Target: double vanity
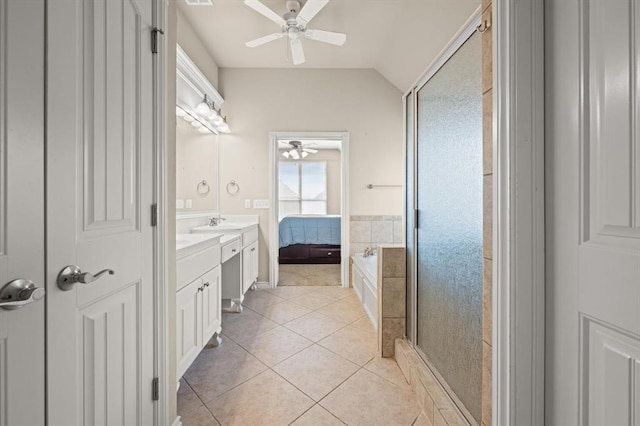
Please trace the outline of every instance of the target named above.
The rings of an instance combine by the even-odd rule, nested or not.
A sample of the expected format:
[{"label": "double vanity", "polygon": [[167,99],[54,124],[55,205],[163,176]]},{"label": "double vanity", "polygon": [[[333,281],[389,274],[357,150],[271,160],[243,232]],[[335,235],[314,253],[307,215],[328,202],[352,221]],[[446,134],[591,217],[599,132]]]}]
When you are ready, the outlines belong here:
[{"label": "double vanity", "polygon": [[256,285],[258,277],[258,217],[241,216],[213,226],[207,225],[200,225],[187,228],[183,225],[179,227],[176,238],[177,280],[176,306],[177,373],[180,378],[205,346],[218,346],[222,311],[242,312],[242,303],[246,292]]}]

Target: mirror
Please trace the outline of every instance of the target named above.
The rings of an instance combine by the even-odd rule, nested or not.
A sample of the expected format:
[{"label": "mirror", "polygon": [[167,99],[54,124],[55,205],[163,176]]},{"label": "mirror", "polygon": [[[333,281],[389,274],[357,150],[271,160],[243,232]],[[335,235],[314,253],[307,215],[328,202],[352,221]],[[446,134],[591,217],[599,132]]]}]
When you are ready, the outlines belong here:
[{"label": "mirror", "polygon": [[219,211],[218,159],[219,155],[217,135],[210,132],[202,133],[181,117],[177,117],[176,128],[176,196],[178,213],[185,213],[203,211]]}]

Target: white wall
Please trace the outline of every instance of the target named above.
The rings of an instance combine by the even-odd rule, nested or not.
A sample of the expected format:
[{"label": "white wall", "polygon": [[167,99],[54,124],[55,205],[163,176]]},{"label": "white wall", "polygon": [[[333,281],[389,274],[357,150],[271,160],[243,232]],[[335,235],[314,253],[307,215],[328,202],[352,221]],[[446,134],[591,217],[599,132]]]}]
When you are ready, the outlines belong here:
[{"label": "white wall", "polygon": [[185,52],[193,61],[216,89],[218,88],[219,70],[217,63],[205,46],[203,42],[195,32],[180,10],[181,9],[177,9],[177,42]]},{"label": "white wall", "polygon": [[219,74],[219,90],[225,99],[224,110],[229,117],[231,134],[220,136],[220,178],[221,188],[232,179],[238,182],[241,189],[237,195],[231,196],[222,189],[220,199],[223,214],[259,214],[261,231],[260,246],[261,253],[259,281],[268,281],[268,257],[269,211],[244,209],[244,199],[269,199],[269,131],[350,131],[349,198],[351,215],[402,215],[403,188],[366,189],[366,184],[401,184],[403,179],[403,116],[402,93],[375,70],[347,69],[267,69],[221,68]]}]

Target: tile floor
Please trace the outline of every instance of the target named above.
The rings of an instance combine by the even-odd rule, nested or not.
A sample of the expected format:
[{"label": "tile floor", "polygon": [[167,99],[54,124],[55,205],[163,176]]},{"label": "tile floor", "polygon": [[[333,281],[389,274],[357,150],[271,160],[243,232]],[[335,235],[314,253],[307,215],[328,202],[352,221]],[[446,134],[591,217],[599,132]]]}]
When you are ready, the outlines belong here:
[{"label": "tile floor", "polygon": [[224,313],[222,343],[218,348],[204,349],[182,379],[178,397],[178,411],[184,425],[314,425],[403,425],[422,424],[419,405],[395,361],[377,357],[376,334],[353,290],[339,287],[281,287],[273,289],[251,291],[247,293],[242,314]]}]

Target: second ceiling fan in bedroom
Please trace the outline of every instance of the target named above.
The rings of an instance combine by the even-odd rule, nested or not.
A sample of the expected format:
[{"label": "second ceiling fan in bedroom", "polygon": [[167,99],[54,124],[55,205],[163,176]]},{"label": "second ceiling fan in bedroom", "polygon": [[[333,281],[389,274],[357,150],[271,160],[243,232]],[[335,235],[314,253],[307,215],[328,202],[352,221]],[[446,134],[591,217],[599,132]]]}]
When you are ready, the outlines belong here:
[{"label": "second ceiling fan in bedroom", "polygon": [[287,1],[286,5],[288,12],[281,16],[277,14],[258,0],[244,0],[245,4],[264,16],[276,23],[280,28],[280,32],[273,33],[245,43],[249,47],[256,47],[287,36],[292,59],[294,64],[298,65],[305,62],[305,57],[301,39],[303,37],[313,40],[340,46],[344,44],[347,36],[342,33],[307,28],[307,25],[316,15],[330,0],[308,0],[301,9],[300,1]]}]

